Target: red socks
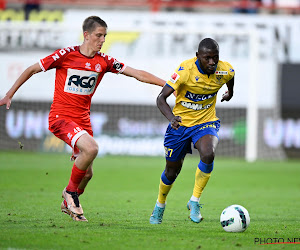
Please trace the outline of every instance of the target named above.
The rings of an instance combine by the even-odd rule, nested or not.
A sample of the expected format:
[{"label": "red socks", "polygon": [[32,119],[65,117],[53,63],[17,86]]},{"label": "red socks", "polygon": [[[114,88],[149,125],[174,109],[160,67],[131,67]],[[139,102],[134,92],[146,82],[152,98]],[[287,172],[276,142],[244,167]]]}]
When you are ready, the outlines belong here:
[{"label": "red socks", "polygon": [[73,192],[77,192],[78,187],[81,181],[85,175],[86,174],[86,170],[81,170],[74,164],[72,170],[71,175],[68,186],[66,188],[67,191]]}]

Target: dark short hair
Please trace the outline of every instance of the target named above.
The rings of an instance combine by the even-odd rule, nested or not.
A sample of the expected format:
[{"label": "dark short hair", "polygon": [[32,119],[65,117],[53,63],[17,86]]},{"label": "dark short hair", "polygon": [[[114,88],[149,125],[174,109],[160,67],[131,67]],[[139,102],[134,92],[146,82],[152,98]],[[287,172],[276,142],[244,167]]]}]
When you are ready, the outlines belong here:
[{"label": "dark short hair", "polygon": [[97,16],[90,16],[85,19],[82,26],[83,32],[87,31],[91,33],[92,32],[95,30],[96,26],[100,26],[106,28],[107,28],[107,26],[106,22],[99,17]]},{"label": "dark short hair", "polygon": [[206,49],[215,50],[215,49],[219,51],[219,46],[217,42],[213,39],[209,38],[206,38],[202,40],[199,44],[198,48],[198,52],[202,50],[202,49]]}]

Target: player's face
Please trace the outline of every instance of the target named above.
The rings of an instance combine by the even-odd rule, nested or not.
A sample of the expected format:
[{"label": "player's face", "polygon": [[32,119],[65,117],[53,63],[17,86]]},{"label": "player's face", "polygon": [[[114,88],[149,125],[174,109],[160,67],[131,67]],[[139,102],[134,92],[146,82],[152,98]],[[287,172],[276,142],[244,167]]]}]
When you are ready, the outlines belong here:
[{"label": "player's face", "polygon": [[219,59],[219,53],[218,49],[212,49],[214,50],[204,48],[200,51],[196,53],[196,55],[199,60],[201,68],[206,74],[212,74],[215,72]]},{"label": "player's face", "polygon": [[105,41],[106,33],[107,35],[107,30],[105,27],[97,26],[91,33],[87,32],[85,39],[91,49],[96,52],[100,51]]}]

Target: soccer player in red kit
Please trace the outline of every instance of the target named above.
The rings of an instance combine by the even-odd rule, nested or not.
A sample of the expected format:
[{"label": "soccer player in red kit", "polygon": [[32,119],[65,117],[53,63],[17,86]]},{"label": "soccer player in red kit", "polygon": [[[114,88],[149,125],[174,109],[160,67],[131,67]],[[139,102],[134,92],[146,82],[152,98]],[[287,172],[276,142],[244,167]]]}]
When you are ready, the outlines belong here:
[{"label": "soccer player in red kit", "polygon": [[72,157],[75,161],[72,170],[70,179],[68,184],[62,193],[63,201],[61,205],[62,211],[70,215],[76,221],[87,221],[83,214],[83,210],[79,201],[78,196],[83,193],[85,188],[93,174],[92,165],[98,153],[98,146],[96,142],[93,138],[93,133],[90,120],[90,113],[91,99],[101,80],[106,72],[110,72],[118,74],[122,73],[127,76],[133,77],[142,82],[163,86],[165,81],[145,71],[132,68],[103,53],[100,52],[106,37],[107,31],[107,24],[100,18],[96,16],[89,16],[83,23],[83,32],[84,40],[82,45],[57,50],[52,54],[44,58],[27,68],[19,77],[3,99],[0,100],[0,105],[6,105],[7,110],[10,107],[12,98],[17,90],[34,74],[55,68],[56,72],[54,96],[49,115],[49,129],[54,135],[67,143],[73,149],[73,153]]}]

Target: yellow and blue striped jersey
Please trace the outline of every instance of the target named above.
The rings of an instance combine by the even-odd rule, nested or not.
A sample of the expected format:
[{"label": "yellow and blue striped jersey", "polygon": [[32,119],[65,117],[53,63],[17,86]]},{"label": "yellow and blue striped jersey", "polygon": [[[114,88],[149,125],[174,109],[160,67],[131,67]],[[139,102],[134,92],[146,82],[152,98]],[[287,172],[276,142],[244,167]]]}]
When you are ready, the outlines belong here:
[{"label": "yellow and blue striped jersey", "polygon": [[220,88],[234,77],[235,72],[231,65],[227,62],[219,61],[215,73],[210,75],[205,74],[201,68],[197,57],[183,61],[166,83],[175,90],[177,95],[175,105],[173,109],[174,116],[180,116],[182,119],[181,126],[189,127],[208,122],[220,119],[216,116],[216,112],[215,108],[217,93]]}]

